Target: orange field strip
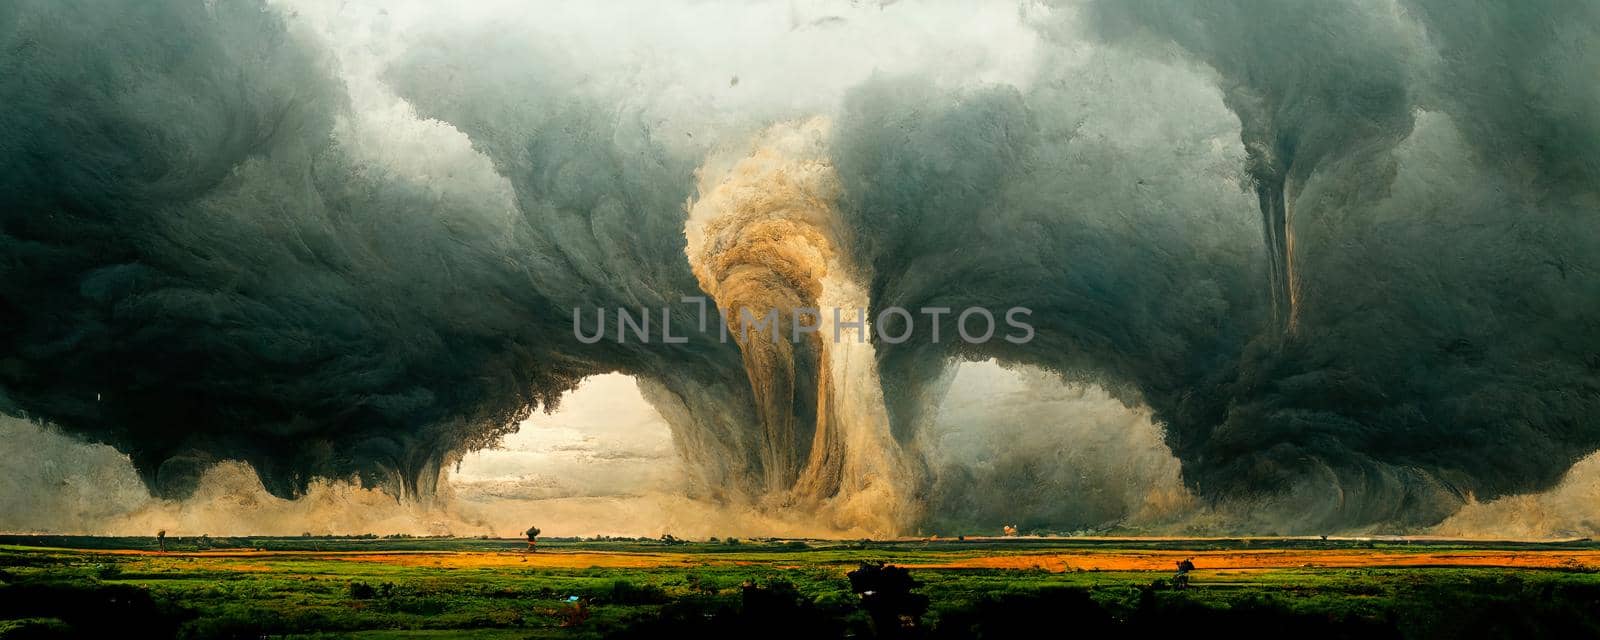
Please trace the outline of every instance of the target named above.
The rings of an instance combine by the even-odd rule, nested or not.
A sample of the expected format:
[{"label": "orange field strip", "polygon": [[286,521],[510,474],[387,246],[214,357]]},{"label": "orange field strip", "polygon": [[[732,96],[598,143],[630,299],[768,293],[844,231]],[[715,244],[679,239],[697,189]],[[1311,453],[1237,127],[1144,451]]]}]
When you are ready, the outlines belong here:
[{"label": "orange field strip", "polygon": [[1268,569],[1314,567],[1324,568],[1437,567],[1574,568],[1600,567],[1600,551],[1443,551],[1439,552],[1316,550],[1207,551],[1162,550],[1158,551],[1119,551],[1096,553],[1056,553],[991,555],[916,566],[924,568],[970,569],[1043,569],[1053,571],[1087,570],[1094,571],[1171,571],[1179,560],[1191,557],[1199,569]]},{"label": "orange field strip", "polygon": [[[1600,569],[1600,550],[1443,550],[1439,551],[1275,550],[1243,551],[1128,550],[992,553],[946,560],[921,556],[902,558],[901,565],[922,569],[996,569],[1066,571],[1170,571],[1182,558],[1192,558],[1200,570],[1234,570],[1298,568],[1467,567]],[[172,558],[286,560],[299,559],[381,563],[415,567],[465,568],[655,568],[715,565],[750,565],[795,566],[795,558],[747,558],[736,554],[625,552],[575,550],[541,551],[536,553],[508,552],[416,551],[249,551],[161,552],[138,550],[86,550],[81,553]],[[852,565],[852,561],[832,560],[820,564]],[[884,552],[884,558],[894,560],[895,552]]]}]

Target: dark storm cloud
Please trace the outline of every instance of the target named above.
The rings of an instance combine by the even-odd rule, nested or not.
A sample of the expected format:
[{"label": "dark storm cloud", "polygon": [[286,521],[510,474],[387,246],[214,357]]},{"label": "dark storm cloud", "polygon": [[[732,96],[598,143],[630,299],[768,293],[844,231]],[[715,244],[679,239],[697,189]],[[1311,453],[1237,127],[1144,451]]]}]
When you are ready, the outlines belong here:
[{"label": "dark storm cloud", "polygon": [[[853,93],[834,146],[866,260],[875,265],[874,304],[907,306],[1024,305],[1033,307],[1040,338],[1030,345],[879,345],[886,390],[902,436],[913,428],[948,357],[996,357],[1098,381],[1153,409],[1183,467],[1185,483],[1204,498],[1251,506],[1251,523],[1304,531],[1375,523],[1424,524],[1450,514],[1469,492],[1481,498],[1548,488],[1576,459],[1600,446],[1600,380],[1593,181],[1578,181],[1594,167],[1596,146],[1581,143],[1599,121],[1592,90],[1569,81],[1593,66],[1593,53],[1572,44],[1595,28],[1593,9],[1560,3],[1511,11],[1423,7],[1421,23],[1382,3],[1329,3],[1272,9],[1245,4],[1101,3],[1087,22],[1123,50],[1214,75],[1221,101],[1238,120],[1248,187],[1259,197],[1267,230],[1265,246],[1243,246],[1234,202],[1195,190],[1207,180],[1180,135],[1128,154],[1143,120],[1136,118],[1107,138],[1085,128],[1117,114],[1085,112],[1110,92],[1121,109],[1169,108],[1154,117],[1171,120],[1205,103],[1186,91],[1152,94],[1140,81],[1087,77],[1067,64],[1045,74],[1031,94],[1001,88],[952,97],[915,82],[880,79]],[[1283,284],[1277,270],[1260,277],[1255,260],[1281,261],[1285,238],[1295,249],[1294,324],[1265,321]],[[1112,68],[1163,88],[1173,82],[1150,66],[1122,62]],[[1273,234],[1283,204],[1300,223]],[[1423,35],[1440,50],[1418,51]],[[1051,100],[1058,87],[1074,98]]]},{"label": "dark storm cloud", "polygon": [[[1122,2],[1096,2],[1090,5],[1089,18],[1105,37],[1157,52],[1173,46],[1214,71],[1225,102],[1240,120],[1242,141],[1249,154],[1249,169],[1260,207],[1275,311],[1283,323],[1294,323],[1300,284],[1296,273],[1294,221],[1313,212],[1297,211],[1297,199],[1312,176],[1350,158],[1371,173],[1361,178],[1380,192],[1391,166],[1385,152],[1409,132],[1412,124],[1411,63],[1415,56],[1411,33],[1386,0],[1355,0],[1288,4],[1267,10],[1252,2],[1183,3],[1133,0]],[[1370,190],[1353,189],[1342,197],[1371,197]]]},{"label": "dark storm cloud", "polygon": [[[694,491],[717,497],[746,497],[761,490],[758,481],[770,459],[762,459],[755,410],[738,346],[722,340],[714,320],[700,333],[700,306],[683,302],[683,296],[703,296],[685,257],[684,223],[695,172],[705,153],[705,144],[663,139],[640,112],[620,105],[625,97],[588,87],[589,78],[564,53],[523,38],[452,33],[422,43],[387,72],[387,81],[424,115],[448,121],[466,133],[512,186],[526,234],[518,238],[518,250],[526,252],[527,285],[537,291],[557,317],[529,330],[561,358],[598,363],[598,371],[617,370],[640,378],[642,389],[672,426],[695,478]],[[576,307],[591,319],[598,309],[627,309],[633,313],[671,311],[674,336],[690,336],[686,344],[618,342],[616,332],[590,346],[572,340],[572,313]],[[474,48],[451,46],[457,37],[471,37]],[[615,329],[615,315],[605,316]]]},{"label": "dark storm cloud", "polygon": [[[1084,67],[1045,79],[1028,95],[1009,88],[978,89],[963,95],[947,95],[916,79],[879,78],[851,94],[837,128],[833,150],[847,193],[844,209],[873,273],[871,298],[875,307],[1029,307],[1037,334],[1028,344],[912,341],[898,345],[878,344],[881,374],[896,436],[910,440],[949,382],[941,374],[950,356],[1038,365],[1073,379],[1100,383],[1129,403],[1148,402],[1161,420],[1214,424],[1222,412],[1218,394],[1194,392],[1226,385],[1248,336],[1266,323],[1259,243],[1238,179],[1244,155],[1216,144],[1230,133],[1222,106],[1199,77],[1132,58],[1099,56]],[[1179,109],[1165,108],[1164,90],[1193,100]],[[955,336],[955,318],[946,315],[939,333]],[[932,333],[923,315],[919,334]]]},{"label": "dark storm cloud", "polygon": [[[829,151],[841,185],[839,246],[867,276],[873,315],[885,307],[1031,307],[1036,336],[1029,344],[959,342],[952,313],[939,328],[946,341],[876,345],[894,435],[910,443],[948,384],[950,360],[994,357],[1102,385],[1125,402],[1149,406],[1194,493],[1217,504],[1267,504],[1256,517],[1292,529],[1438,521],[1471,492],[1482,498],[1549,487],[1574,460],[1600,446],[1600,234],[1596,230],[1600,97],[1594,90],[1596,8],[1580,2],[1481,4],[1360,1],[1264,7],[1256,3],[1093,3],[1079,25],[1043,25],[1058,43],[1092,36],[1089,53],[1052,49],[1030,87],[954,85],[916,76],[877,76],[850,92],[836,115]],[[701,491],[728,496],[758,492],[768,457],[739,348],[709,337],[682,344],[578,344],[571,336],[572,308],[673,308],[675,328],[698,323],[681,296],[701,294],[685,254],[685,207],[712,143],[662,133],[646,97],[607,87],[561,51],[519,37],[418,40],[382,79],[420,113],[458,128],[510,189],[504,201],[450,183],[456,176],[411,177],[361,153],[340,126],[360,117],[321,49],[257,1],[21,2],[0,9],[0,407],[127,451],[148,484],[182,494],[204,468],[223,458],[249,461],[272,491],[292,495],[315,476],[363,475],[409,493],[428,493],[442,462],[491,441],[592,373],[629,372],[670,423]],[[708,119],[738,142],[768,123]],[[984,480],[985,491],[1019,490],[1025,474]]]},{"label": "dark storm cloud", "polygon": [[1427,85],[1430,97],[1426,107],[1450,113],[1484,162],[1509,165],[1521,174],[1537,174],[1541,187],[1566,195],[1570,188],[1592,193],[1600,176],[1600,117],[1600,93],[1595,87],[1593,70],[1600,65],[1600,50],[1593,45],[1600,32],[1600,5],[1579,0],[1542,0],[1512,3],[1476,2],[1465,8],[1456,3],[1431,0],[1401,0],[1400,5],[1423,26],[1440,62],[1431,69]]},{"label": "dark storm cloud", "polygon": [[439,465],[456,452],[485,445],[589,374],[621,367],[649,374],[673,362],[681,373],[667,387],[700,384],[719,356],[606,345],[578,356],[568,352],[572,306],[598,304],[654,307],[696,290],[682,257],[681,221],[692,165],[663,161],[641,131],[625,154],[611,125],[575,101],[542,117],[556,133],[533,139],[503,136],[539,162],[505,168],[520,188],[514,211],[396,176],[337,143],[332,127],[350,108],[319,51],[259,2],[170,2],[124,3],[11,2],[0,13],[4,69],[0,193],[0,380],[9,408],[128,451],[146,480],[163,493],[184,493],[201,470],[220,458],[248,460],[274,492],[293,494],[314,476],[358,473],[408,493],[429,491]]}]

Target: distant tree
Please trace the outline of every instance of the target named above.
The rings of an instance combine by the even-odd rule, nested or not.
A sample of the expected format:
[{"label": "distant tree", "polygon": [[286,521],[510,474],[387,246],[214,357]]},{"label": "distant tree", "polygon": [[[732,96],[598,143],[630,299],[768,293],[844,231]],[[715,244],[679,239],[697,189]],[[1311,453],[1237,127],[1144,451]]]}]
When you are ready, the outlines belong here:
[{"label": "distant tree", "polygon": [[842,637],[842,629],[836,629],[826,613],[820,610],[811,599],[800,592],[792,583],[782,580],[773,580],[764,586],[748,581],[741,585],[737,628],[744,632],[735,637],[786,638],[809,638]]},{"label": "distant tree", "polygon": [[860,596],[862,609],[866,612],[878,637],[888,638],[901,637],[920,626],[921,617],[929,608],[929,599],[925,595],[913,593],[912,589],[921,585],[910,574],[907,569],[879,562],[862,562],[857,569],[847,574],[853,592]]}]

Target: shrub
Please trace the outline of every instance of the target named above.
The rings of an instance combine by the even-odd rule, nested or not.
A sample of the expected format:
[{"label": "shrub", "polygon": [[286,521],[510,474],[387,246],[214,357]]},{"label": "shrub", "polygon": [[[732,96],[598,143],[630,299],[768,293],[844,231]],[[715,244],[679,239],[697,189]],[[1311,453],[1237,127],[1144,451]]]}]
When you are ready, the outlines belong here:
[{"label": "shrub", "polygon": [[354,581],[350,583],[348,588],[350,597],[359,600],[367,600],[377,597],[377,591],[372,585],[359,581]]},{"label": "shrub", "polygon": [[659,587],[649,584],[637,585],[625,580],[617,580],[612,585],[606,599],[609,603],[631,605],[662,604],[670,600],[667,594]]}]

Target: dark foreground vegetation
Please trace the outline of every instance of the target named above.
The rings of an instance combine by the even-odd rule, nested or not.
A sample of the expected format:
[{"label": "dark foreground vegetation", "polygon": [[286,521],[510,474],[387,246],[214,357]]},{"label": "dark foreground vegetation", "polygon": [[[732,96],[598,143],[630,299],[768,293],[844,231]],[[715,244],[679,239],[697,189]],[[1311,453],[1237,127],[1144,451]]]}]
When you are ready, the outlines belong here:
[{"label": "dark foreground vegetation", "polygon": [[[641,541],[557,544],[527,565],[502,549],[418,554],[410,542],[368,544],[361,552],[412,551],[379,557],[252,552],[270,546],[259,541],[232,554],[124,554],[0,545],[0,638],[117,637],[254,638],[264,637],[719,638],[932,638],[1117,637],[1458,638],[1600,637],[1600,575],[1581,565],[1555,569],[1453,568],[1303,568],[1196,572],[1188,589],[1175,589],[1164,572],[919,567],[970,554],[955,546],[901,544],[754,542],[652,546]],[[560,554],[610,565],[582,568],[539,566]],[[490,541],[438,541],[439,547],[488,545]]]}]

